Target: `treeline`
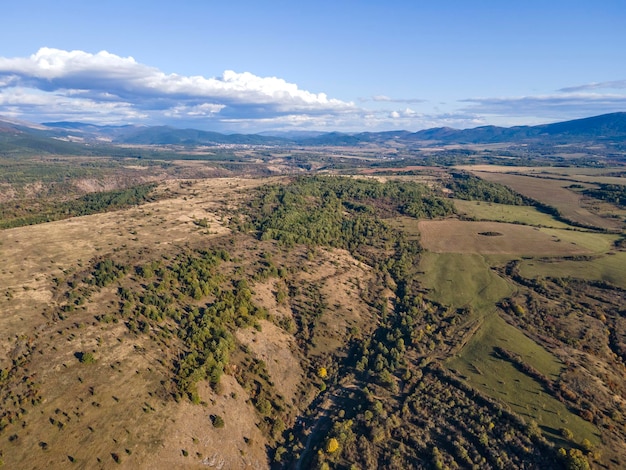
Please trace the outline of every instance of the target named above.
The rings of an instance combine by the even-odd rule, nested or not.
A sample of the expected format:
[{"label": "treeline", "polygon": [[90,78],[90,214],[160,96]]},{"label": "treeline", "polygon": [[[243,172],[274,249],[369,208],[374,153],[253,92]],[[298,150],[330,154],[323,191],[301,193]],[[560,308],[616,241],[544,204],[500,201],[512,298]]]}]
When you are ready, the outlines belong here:
[{"label": "treeline", "polygon": [[[181,344],[178,356],[173,360],[174,380],[177,385],[176,397],[188,396],[193,402],[199,402],[196,384],[202,380],[208,380],[213,387],[218,386],[222,373],[229,362],[230,354],[235,346],[233,331],[239,327],[254,324],[256,319],[268,315],[259,309],[251,302],[251,292],[244,278],[227,280],[218,269],[222,263],[230,259],[230,255],[222,250],[212,251],[200,251],[182,254],[167,263],[153,262],[136,268],[143,281],[139,286],[120,288],[121,314],[127,326],[131,332],[155,335],[168,349],[172,349],[172,336],[177,337]],[[202,306],[197,305],[200,299],[211,300]]]},{"label": "treeline", "polygon": [[482,201],[502,204],[515,205],[531,205],[532,201],[529,200],[505,186],[478,178],[468,173],[460,172],[451,172],[452,178],[447,182],[446,187],[452,191],[454,197],[460,199]]},{"label": "treeline", "polygon": [[92,193],[73,200],[47,204],[45,203],[27,204],[22,201],[17,201],[0,204],[0,229],[31,225],[114,210],[120,209],[156,200],[152,193],[157,184],[145,184],[125,189]]},{"label": "treeline", "polygon": [[622,208],[626,207],[626,185],[608,184],[600,184],[600,188],[589,188],[582,191],[584,195],[612,203]]}]

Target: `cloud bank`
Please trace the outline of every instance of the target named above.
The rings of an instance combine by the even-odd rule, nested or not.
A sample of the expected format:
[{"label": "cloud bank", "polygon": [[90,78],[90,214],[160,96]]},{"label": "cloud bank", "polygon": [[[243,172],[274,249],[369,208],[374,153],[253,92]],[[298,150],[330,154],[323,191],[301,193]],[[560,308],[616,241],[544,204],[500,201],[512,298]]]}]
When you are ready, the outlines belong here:
[{"label": "cloud bank", "polygon": [[12,114],[37,115],[51,118],[69,118],[83,114],[86,119],[117,121],[157,120],[161,117],[195,120],[202,118],[217,120],[262,118],[267,119],[296,115],[309,116],[334,115],[356,111],[352,103],[330,98],[325,93],[314,93],[300,89],[297,85],[276,77],[260,77],[248,72],[238,73],[227,69],[220,77],[187,76],[165,73],[156,68],[139,63],[132,57],[122,57],[103,51],[93,54],[82,51],[68,51],[42,47],[37,53],[25,58],[0,58],[0,112]]},{"label": "cloud bank", "polygon": [[592,90],[603,89],[626,89],[626,80],[617,80],[615,81],[601,82],[597,82],[575,86],[563,88],[558,91],[569,93]]},{"label": "cloud bank", "polygon": [[[277,77],[261,77],[249,72],[224,71],[219,77],[188,76],[164,72],[155,67],[138,62],[132,57],[123,57],[104,51],[95,54],[78,50],[69,51],[50,48],[42,48],[30,57],[0,58],[0,116],[39,122],[64,120],[90,122],[97,124],[124,124],[169,125],[221,131],[256,132],[264,130],[303,129],[353,131],[402,129],[413,130],[442,126],[465,128],[488,124],[505,125],[545,123],[626,110],[626,80],[607,81],[567,87],[546,95],[507,97],[466,98],[446,105],[445,111],[439,109],[439,104],[424,99],[392,97],[382,94],[359,100],[362,105],[301,89],[298,85]],[[421,96],[428,96],[424,90],[416,90]]]}]

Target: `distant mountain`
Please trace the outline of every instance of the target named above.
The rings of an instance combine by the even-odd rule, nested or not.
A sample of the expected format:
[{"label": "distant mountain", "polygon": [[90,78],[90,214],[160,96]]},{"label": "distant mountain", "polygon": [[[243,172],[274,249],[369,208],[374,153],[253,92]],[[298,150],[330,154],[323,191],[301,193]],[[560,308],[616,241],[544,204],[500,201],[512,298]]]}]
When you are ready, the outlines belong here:
[{"label": "distant mountain", "polygon": [[298,143],[304,145],[327,145],[350,146],[371,144],[400,143],[420,143],[427,144],[431,143],[454,144],[504,143],[508,142],[512,143],[535,142],[542,140],[555,144],[588,141],[610,140],[620,142],[626,141],[626,113],[621,112],[575,120],[536,126],[517,126],[508,128],[495,126],[484,126],[462,130],[445,127],[428,129],[412,133],[405,131],[377,132],[370,133],[344,134],[335,132],[321,135],[307,139],[297,139]]},{"label": "distant mountain", "polygon": [[73,155],[84,154],[85,152],[83,147],[70,142],[61,141],[45,135],[46,128],[42,125],[28,122],[14,120],[5,118],[0,118],[0,155],[2,156],[47,154],[58,155],[62,154],[67,155]]},{"label": "distant mountain", "polygon": [[17,152],[21,148],[38,152],[74,154],[84,153],[87,148],[96,153],[97,144],[174,145],[178,146],[219,145],[318,146],[411,145],[466,144],[493,143],[527,143],[544,141],[553,144],[611,141],[616,142],[626,142],[626,113],[620,112],[581,119],[536,126],[518,126],[512,127],[484,126],[461,130],[445,127],[422,130],[417,132],[399,131],[350,133],[332,132],[328,133],[291,131],[283,133],[243,134],[225,134],[194,129],[180,129],[168,126],[105,126],[76,122],[53,122],[38,124],[0,118],[0,151],[5,153]]},{"label": "distant mountain", "polygon": [[123,136],[116,141],[120,143],[154,145],[208,145],[223,144],[256,145],[279,145],[288,143],[288,139],[270,136],[264,136],[256,134],[232,134],[228,135],[219,133],[194,129],[179,129],[167,126],[157,126],[136,130]]},{"label": "distant mountain", "polygon": [[293,130],[288,131],[264,131],[257,134],[263,136],[275,137],[279,137],[284,139],[295,140],[300,139],[317,137],[326,133],[327,132],[319,131]]},{"label": "distant mountain", "polygon": [[428,129],[411,134],[410,139],[429,141],[435,140],[445,143],[492,143],[533,141],[549,139],[551,142],[560,141],[564,143],[568,142],[595,139],[626,141],[626,112],[619,112],[581,119],[537,126],[518,126],[509,128],[493,126],[484,126],[471,129],[457,130],[449,128]]},{"label": "distant mountain", "polygon": [[589,138],[618,139],[626,139],[626,112],[619,112],[608,114],[546,125],[533,127],[539,130],[545,134],[552,136],[556,135]]}]

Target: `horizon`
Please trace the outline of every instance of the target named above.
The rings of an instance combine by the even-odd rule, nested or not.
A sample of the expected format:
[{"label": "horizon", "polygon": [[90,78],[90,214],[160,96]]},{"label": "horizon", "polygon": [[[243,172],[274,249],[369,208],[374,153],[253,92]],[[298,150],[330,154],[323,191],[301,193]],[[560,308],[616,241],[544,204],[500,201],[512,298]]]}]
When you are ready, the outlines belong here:
[{"label": "horizon", "polygon": [[[418,133],[416,132],[438,129],[469,130],[487,127],[495,127],[509,129],[519,127],[534,127],[538,125],[522,124],[510,126],[496,126],[488,124],[464,128],[458,128],[447,126],[441,126],[422,129],[415,131],[404,129],[392,129],[380,131],[364,130],[347,131],[331,130],[320,131],[303,129],[271,130],[256,132],[238,132],[218,131],[207,129],[202,129],[191,127],[180,127],[170,124],[149,125],[139,124],[124,124],[114,125],[106,124],[102,125],[91,122],[79,121],[48,121],[44,122],[30,123],[48,127],[56,125],[60,126],[61,124],[72,125],[78,124],[84,126],[107,127],[144,127],[148,128],[153,127],[165,127],[178,130],[193,130],[205,132],[212,132],[227,135],[241,134],[244,135],[260,135],[264,134],[279,137],[281,133],[286,134],[308,133],[315,134],[330,134],[335,133],[349,135],[356,135],[366,133],[399,132]],[[617,111],[599,115],[587,116],[580,118],[564,121],[556,121],[539,125],[545,125],[590,119],[617,114],[626,114],[626,111]],[[20,120],[6,120],[0,114],[0,121],[3,120],[20,124]],[[21,121],[22,124],[29,124],[29,121]]]},{"label": "horizon", "polygon": [[365,130],[343,131],[335,129],[330,129],[321,131],[302,129],[272,130],[253,132],[231,131],[220,131],[209,129],[202,129],[195,127],[182,127],[171,124],[158,124],[154,125],[146,124],[102,124],[86,121],[48,121],[36,122],[25,120],[9,118],[0,114],[0,123],[4,122],[11,124],[35,129],[54,128],[70,130],[63,126],[85,126],[120,128],[126,127],[141,128],[154,128],[163,127],[176,130],[189,130],[227,135],[264,135],[278,137],[285,135],[302,135],[313,134],[317,135],[330,134],[357,135],[367,133],[415,133],[440,129],[449,129],[454,131],[473,130],[482,128],[493,127],[502,129],[525,128],[530,128],[538,126],[575,122],[616,115],[626,115],[626,111],[615,111],[615,112],[583,117],[564,121],[557,121],[544,124],[518,124],[510,126],[500,126],[489,124],[463,128],[444,126],[439,126],[412,131],[407,129],[392,129],[379,131],[375,130]]},{"label": "horizon", "polygon": [[626,11],[618,0],[597,5],[559,0],[548,5],[534,0],[518,5],[489,1],[476,5],[452,0],[420,3],[398,0],[381,5],[376,2],[319,2],[314,6],[300,6],[276,0],[270,7],[247,0],[240,0],[224,5],[208,5],[202,2],[173,5],[162,0],[89,4],[75,0],[61,0],[52,5],[42,0],[27,0],[5,6],[5,26],[0,34],[4,45],[0,60],[0,116],[33,122],[88,122],[97,125],[163,125],[225,133],[300,132],[304,131],[353,133],[404,130],[411,132],[438,127],[465,129],[491,125],[502,127],[547,124],[626,110],[626,33],[623,27]]}]

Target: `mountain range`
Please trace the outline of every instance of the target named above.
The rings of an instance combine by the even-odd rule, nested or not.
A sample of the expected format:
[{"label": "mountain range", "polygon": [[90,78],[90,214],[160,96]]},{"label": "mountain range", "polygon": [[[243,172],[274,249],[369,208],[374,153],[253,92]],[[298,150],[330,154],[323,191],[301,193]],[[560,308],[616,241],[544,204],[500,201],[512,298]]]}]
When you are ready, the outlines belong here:
[{"label": "mountain range", "polygon": [[39,124],[0,118],[0,151],[6,152],[16,148],[29,148],[35,151],[45,151],[51,153],[75,153],[74,150],[84,152],[86,143],[92,149],[98,144],[119,145],[173,145],[177,146],[252,145],[285,146],[350,146],[403,144],[425,146],[447,144],[516,143],[547,141],[553,144],[564,144],[578,142],[626,142],[626,111],[544,125],[507,127],[487,126],[459,130],[447,127],[433,128],[415,132],[397,131],[351,133],[331,132],[327,133],[311,132],[283,132],[256,134],[225,134],[195,129],[183,129],[167,126],[105,126],[76,122],[51,122]]}]

